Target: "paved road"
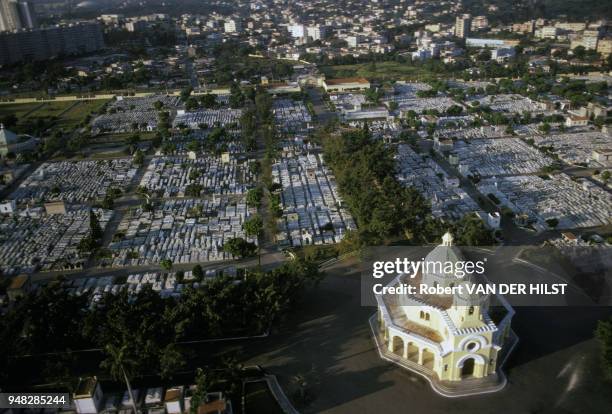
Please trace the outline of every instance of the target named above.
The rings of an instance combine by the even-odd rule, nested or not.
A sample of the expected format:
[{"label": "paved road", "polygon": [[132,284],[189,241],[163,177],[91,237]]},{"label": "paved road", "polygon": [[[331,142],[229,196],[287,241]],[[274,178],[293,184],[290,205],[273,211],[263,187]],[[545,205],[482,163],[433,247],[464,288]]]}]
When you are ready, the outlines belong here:
[{"label": "paved road", "polygon": [[269,372],[277,376],[283,389],[290,398],[295,396],[296,387],[293,378],[298,374],[306,377],[313,400],[304,407],[293,397],[294,404],[302,413],[449,413],[606,413],[612,403],[612,395],[602,379],[598,352],[592,333],[597,320],[611,314],[608,308],[517,308],[513,326],[520,339],[518,347],[511,356],[505,371],[510,381],[504,390],[496,394],[456,399],[449,399],[438,396],[423,379],[380,359],[375,349],[367,321],[374,312],[374,308],[362,307],[360,303],[360,279],[354,263],[341,262],[329,270],[328,275],[317,290],[309,293],[299,307],[271,337],[231,349],[247,357],[246,364],[260,364]]},{"label": "paved road", "polygon": [[185,65],[186,77],[189,79],[191,87],[195,90],[197,90],[200,88],[200,84],[198,79],[197,74],[193,67],[193,63],[191,59],[186,57],[185,61]]},{"label": "paved road", "polygon": [[[43,284],[61,275],[65,276],[69,279],[74,279],[107,276],[123,276],[135,273],[156,272],[163,272],[164,270],[157,264],[155,265],[146,265],[115,267],[91,267],[79,270],[75,270],[71,271],[61,270],[50,272],[40,272],[32,275],[32,281]],[[200,264],[204,270],[209,269],[223,269],[231,267],[244,268],[253,268],[259,265],[259,257],[255,257],[245,259],[179,264],[173,264],[172,271],[183,271],[192,270],[196,264]],[[261,268],[265,271],[272,269],[279,266],[288,259],[281,252],[262,249],[261,258]]]}]

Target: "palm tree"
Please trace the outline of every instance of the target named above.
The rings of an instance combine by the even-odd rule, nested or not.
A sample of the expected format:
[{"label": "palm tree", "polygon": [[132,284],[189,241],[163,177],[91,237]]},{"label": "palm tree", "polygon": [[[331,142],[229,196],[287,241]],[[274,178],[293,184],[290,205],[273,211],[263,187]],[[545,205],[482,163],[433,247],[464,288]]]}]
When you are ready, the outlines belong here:
[{"label": "palm tree", "polygon": [[101,364],[105,367],[109,369],[111,376],[118,381],[122,379],[125,381],[134,412],[136,414],[138,414],[135,400],[132,391],[128,376],[128,371],[127,373],[124,366],[129,365],[134,361],[129,360],[125,352],[127,347],[127,343],[120,347],[110,344],[105,347],[105,350],[110,357]]},{"label": "palm tree", "polygon": [[206,402],[207,395],[212,383],[211,376],[207,369],[198,368],[196,372],[196,388],[192,396],[190,410],[190,414],[196,414],[201,404]]}]

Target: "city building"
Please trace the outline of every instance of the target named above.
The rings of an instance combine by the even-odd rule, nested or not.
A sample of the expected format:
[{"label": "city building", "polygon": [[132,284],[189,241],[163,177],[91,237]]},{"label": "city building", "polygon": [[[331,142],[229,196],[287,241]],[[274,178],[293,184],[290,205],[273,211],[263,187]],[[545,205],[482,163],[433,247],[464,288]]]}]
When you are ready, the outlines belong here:
[{"label": "city building", "polygon": [[46,214],[50,215],[57,214],[66,214],[67,211],[66,204],[63,200],[59,200],[61,201],[57,201],[49,202],[45,203],[44,206]]},{"label": "city building", "polygon": [[104,48],[101,25],[96,22],[85,22],[75,24],[4,33],[0,34],[0,65],[11,64],[26,61],[39,61],[49,59],[61,55],[75,55],[94,52]]},{"label": "city building", "polygon": [[288,26],[288,30],[293,38],[300,38],[304,37],[305,33],[305,29],[304,25],[300,24],[296,24]]},{"label": "city building", "polygon": [[36,25],[36,21],[31,2],[27,1],[11,0],[0,0],[0,31],[12,31],[27,28],[34,28]]},{"label": "city building", "polygon": [[611,55],[612,53],[612,38],[603,38],[598,41],[597,48],[597,52],[601,54],[604,58]]},{"label": "city building", "polygon": [[363,78],[340,78],[336,79],[327,79],[323,81],[323,86],[326,92],[341,92],[348,91],[365,90],[370,88],[370,83],[367,79]]},{"label": "city building", "polygon": [[475,31],[476,30],[482,30],[488,28],[489,24],[488,19],[486,16],[476,16],[472,21],[471,26],[471,30]]},{"label": "city building", "polygon": [[167,389],[165,393],[164,399],[164,403],[166,410],[167,414],[180,414],[184,412],[184,398],[185,386],[176,386]]},{"label": "city building", "polygon": [[612,149],[596,149],[595,151],[594,149],[592,156],[593,160],[606,167],[611,167],[612,165]]},{"label": "city building", "polygon": [[504,62],[512,58],[516,55],[516,52],[514,48],[496,48],[498,49],[493,49],[491,52],[491,59],[496,61],[500,63]]},{"label": "city building", "polygon": [[238,33],[242,31],[242,26],[240,21],[235,19],[228,19],[224,24],[224,32],[227,33]]},{"label": "city building", "polygon": [[95,377],[88,377],[80,380],[76,390],[74,393],[73,397],[76,408],[77,414],[94,414],[99,412],[102,407],[103,394],[101,386],[97,378]]},{"label": "city building", "polygon": [[584,126],[588,125],[589,119],[587,116],[571,115],[570,115],[566,117],[565,122],[565,126],[567,127]]},{"label": "city building", "polygon": [[0,205],[0,214],[13,214],[17,209],[16,201],[14,200],[6,200],[8,201],[1,202]]},{"label": "city building", "polygon": [[553,26],[545,26],[540,29],[536,30],[535,35],[537,38],[546,39],[556,39],[559,33],[559,29]]},{"label": "city building", "polygon": [[346,41],[349,47],[352,48],[356,48],[361,41],[361,36],[357,34],[356,35],[348,36],[346,37]]},{"label": "city building", "polygon": [[[446,396],[458,396],[498,391],[507,383],[501,367],[518,339],[510,327],[515,312],[505,299],[499,295],[468,294],[467,286],[485,286],[486,280],[478,280],[475,273],[461,277],[452,272],[436,268],[437,263],[459,263],[466,260],[460,249],[453,245],[453,236],[446,232],[441,243],[425,257],[423,270],[415,275],[398,274],[388,287],[415,286],[417,294],[377,294],[378,311],[371,319],[372,328],[382,357],[402,367],[426,377],[437,392]],[[430,288],[451,288],[453,295],[421,293],[421,285]],[[501,309],[494,321],[489,310],[493,303]]]},{"label": "city building", "polygon": [[527,34],[533,34],[535,29],[535,21],[531,20],[523,23],[517,23],[513,24],[511,29],[513,33],[514,32],[522,33]]},{"label": "city building", "polygon": [[571,49],[575,49],[577,47],[581,46],[588,50],[597,50],[598,46],[599,36],[599,31],[595,30],[585,30],[580,37],[572,39],[570,46]]},{"label": "city building", "polygon": [[469,14],[464,14],[464,15],[456,17],[455,28],[454,33],[456,37],[463,38],[467,37],[469,35],[471,26],[471,18]]},{"label": "city building", "polygon": [[466,38],[466,46],[470,47],[489,48],[496,48],[511,47],[519,45],[519,41],[515,40],[490,39],[485,38]]},{"label": "city building", "polygon": [[329,30],[327,26],[321,25],[315,25],[313,26],[308,26],[307,29],[307,36],[311,38],[313,41],[325,39],[328,35]]}]

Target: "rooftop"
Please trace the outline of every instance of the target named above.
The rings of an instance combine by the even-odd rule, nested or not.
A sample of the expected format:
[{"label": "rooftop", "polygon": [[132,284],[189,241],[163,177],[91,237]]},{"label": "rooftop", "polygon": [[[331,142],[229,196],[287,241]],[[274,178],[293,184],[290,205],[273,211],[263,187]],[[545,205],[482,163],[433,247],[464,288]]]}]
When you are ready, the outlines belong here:
[{"label": "rooftop", "polygon": [[7,290],[14,290],[23,288],[23,287],[29,279],[29,275],[23,274],[17,276],[13,278]]},{"label": "rooftop", "polygon": [[351,83],[365,84],[369,84],[368,80],[362,77],[354,77],[350,78],[346,78],[328,79],[324,81],[328,85],[350,84]]},{"label": "rooftop", "polygon": [[94,377],[89,377],[80,379],[79,383],[75,392],[74,399],[91,397],[93,394],[98,381],[96,376],[92,376]]}]

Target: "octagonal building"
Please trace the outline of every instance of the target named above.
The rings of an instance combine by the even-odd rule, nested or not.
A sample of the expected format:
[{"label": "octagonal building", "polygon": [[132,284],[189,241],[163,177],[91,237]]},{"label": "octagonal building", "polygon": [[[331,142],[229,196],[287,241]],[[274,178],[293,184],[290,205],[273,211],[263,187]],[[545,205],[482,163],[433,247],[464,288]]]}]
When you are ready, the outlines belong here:
[{"label": "octagonal building", "polygon": [[511,328],[511,321],[515,311],[501,295],[486,296],[475,294],[467,294],[465,287],[458,289],[451,295],[430,295],[418,293],[419,285],[450,288],[472,284],[486,284],[486,278],[473,275],[459,277],[442,266],[430,265],[437,263],[456,263],[466,260],[460,249],[453,244],[453,236],[446,232],[441,244],[437,246],[425,257],[423,270],[412,277],[402,274],[397,275],[387,286],[411,285],[417,287],[417,294],[376,294],[377,312],[370,321],[381,357],[425,377],[439,394],[450,397],[464,396],[499,391],[506,385],[506,378],[501,367],[518,340]]}]

